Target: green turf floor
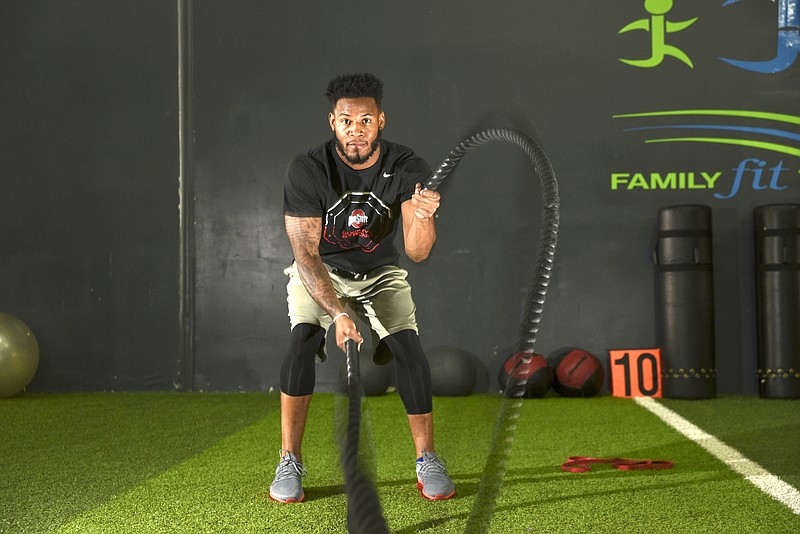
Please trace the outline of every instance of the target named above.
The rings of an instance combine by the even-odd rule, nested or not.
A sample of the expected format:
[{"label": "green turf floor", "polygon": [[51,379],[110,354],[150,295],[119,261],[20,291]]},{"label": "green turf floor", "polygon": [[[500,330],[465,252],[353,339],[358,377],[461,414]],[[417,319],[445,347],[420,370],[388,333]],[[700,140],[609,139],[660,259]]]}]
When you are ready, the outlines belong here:
[{"label": "green turf floor", "polygon": [[711,401],[696,402],[698,401],[666,399],[662,401],[664,405],[683,416],[723,441],[774,474],[780,474],[781,478],[796,488],[800,488],[800,414],[800,401],[736,397],[730,397]]},{"label": "green turf floor", "polygon": [[[269,501],[266,494],[279,455],[278,396],[252,393],[103,393],[99,394],[31,395],[0,401],[2,478],[0,488],[0,532],[117,533],[197,533],[208,532],[345,533],[345,501],[334,428],[335,413],[343,398],[319,393],[312,403],[303,452],[309,475],[305,480],[307,502],[285,506]],[[607,397],[580,399],[553,398],[525,400],[513,444],[513,452],[489,531],[495,533],[561,532],[684,532],[779,533],[800,532],[800,517],[764,494],[630,400]],[[421,499],[415,487],[414,454],[402,405],[396,394],[365,400],[365,436],[372,436],[375,444],[364,453],[377,467],[377,484],[385,517],[392,533],[463,532],[477,493],[500,400],[492,395],[434,399],[438,451],[446,458],[458,492],[451,501],[429,502]],[[797,487],[796,449],[800,438],[800,402],[720,397],[710,401],[668,401],[664,403]],[[562,472],[558,467],[570,455],[607,456],[674,460],[674,470],[620,472],[604,465],[582,474]]]}]

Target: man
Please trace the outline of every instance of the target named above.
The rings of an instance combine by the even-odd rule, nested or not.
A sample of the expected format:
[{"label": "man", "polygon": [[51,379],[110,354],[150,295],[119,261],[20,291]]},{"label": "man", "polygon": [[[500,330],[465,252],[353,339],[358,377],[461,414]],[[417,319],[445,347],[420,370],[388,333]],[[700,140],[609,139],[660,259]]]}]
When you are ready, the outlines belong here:
[{"label": "man", "polygon": [[330,81],[326,95],[332,104],[328,119],[334,138],[294,159],[288,166],[284,191],[285,228],[296,260],[285,272],[289,277],[287,288],[291,335],[290,346],[281,369],[281,457],[270,491],[270,498],[283,503],[303,501],[302,478],[306,471],[302,463],[301,445],[309,405],[315,384],[315,356],[324,361],[325,332],[334,324],[336,344],[344,352],[346,340],[364,341],[354,321],[345,310],[346,304],[364,316],[381,340],[374,357],[379,364],[394,358],[397,389],[406,410],[416,454],[417,485],[425,499],[437,500],[451,498],[455,492],[452,480],[434,451],[431,382],[429,367],[418,337],[414,306],[406,271],[398,267],[399,255],[393,241],[401,218],[406,256],[417,263],[427,258],[436,238],[433,216],[441,203],[439,193],[422,189],[421,183],[431,175],[430,166],[406,147],[380,139],[387,118],[381,108],[383,83],[370,73],[339,76]]}]

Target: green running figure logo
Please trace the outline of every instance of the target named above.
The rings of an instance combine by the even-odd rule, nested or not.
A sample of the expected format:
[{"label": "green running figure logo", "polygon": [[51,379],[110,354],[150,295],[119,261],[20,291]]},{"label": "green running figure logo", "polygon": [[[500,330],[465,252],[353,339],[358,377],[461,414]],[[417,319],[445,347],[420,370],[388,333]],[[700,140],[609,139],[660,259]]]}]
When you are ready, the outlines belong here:
[{"label": "green running figure logo", "polygon": [[698,18],[680,22],[671,22],[666,20],[665,16],[673,7],[673,0],[645,0],[644,5],[646,11],[651,14],[650,19],[641,19],[633,22],[620,29],[618,34],[624,33],[635,30],[642,30],[651,32],[652,54],[650,58],[642,60],[618,59],[622,62],[636,67],[651,68],[660,65],[666,55],[677,58],[693,69],[693,64],[690,58],[682,51],[676,47],[666,44],[666,34],[680,31],[685,29],[695,22]]}]

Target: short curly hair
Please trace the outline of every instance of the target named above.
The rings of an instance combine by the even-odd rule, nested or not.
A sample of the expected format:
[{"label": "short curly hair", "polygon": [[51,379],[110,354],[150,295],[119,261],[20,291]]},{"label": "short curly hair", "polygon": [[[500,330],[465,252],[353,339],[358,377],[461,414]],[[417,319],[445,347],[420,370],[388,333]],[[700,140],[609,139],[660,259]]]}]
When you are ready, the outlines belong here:
[{"label": "short curly hair", "polygon": [[369,97],[374,98],[379,108],[380,108],[383,95],[383,82],[372,74],[368,73],[358,73],[352,74],[340,75],[334,78],[328,83],[327,90],[325,94],[329,100],[333,109],[340,98],[360,98]]}]

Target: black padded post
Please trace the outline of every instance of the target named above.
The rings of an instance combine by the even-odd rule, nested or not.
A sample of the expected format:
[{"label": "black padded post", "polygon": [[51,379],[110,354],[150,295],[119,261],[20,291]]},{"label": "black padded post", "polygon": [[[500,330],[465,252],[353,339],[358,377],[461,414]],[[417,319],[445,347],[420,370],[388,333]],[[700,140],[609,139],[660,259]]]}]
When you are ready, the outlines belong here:
[{"label": "black padded post", "polygon": [[800,204],[777,204],[757,207],[754,211],[756,262],[756,284],[759,394],[763,398],[800,399]]},{"label": "black padded post", "polygon": [[716,397],[715,347],[714,332],[711,208],[701,205],[663,207],[658,213],[658,240],[654,258],[657,266],[656,321],[657,338],[662,357],[662,387],[664,397],[688,399],[703,399]]}]

